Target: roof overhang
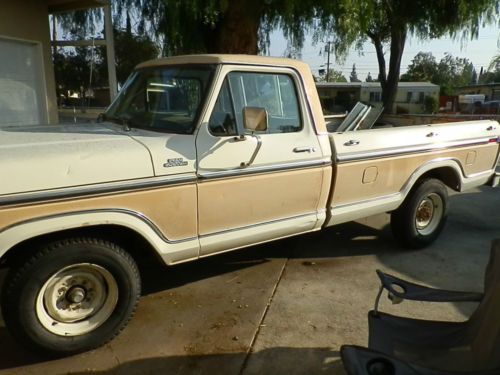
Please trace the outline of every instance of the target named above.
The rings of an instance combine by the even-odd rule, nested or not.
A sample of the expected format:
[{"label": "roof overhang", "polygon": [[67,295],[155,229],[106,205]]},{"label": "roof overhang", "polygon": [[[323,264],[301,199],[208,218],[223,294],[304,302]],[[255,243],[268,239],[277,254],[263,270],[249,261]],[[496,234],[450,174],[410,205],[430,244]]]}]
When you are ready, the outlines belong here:
[{"label": "roof overhang", "polygon": [[93,8],[102,7],[110,4],[110,0],[47,0],[48,10],[49,14],[63,12]]}]

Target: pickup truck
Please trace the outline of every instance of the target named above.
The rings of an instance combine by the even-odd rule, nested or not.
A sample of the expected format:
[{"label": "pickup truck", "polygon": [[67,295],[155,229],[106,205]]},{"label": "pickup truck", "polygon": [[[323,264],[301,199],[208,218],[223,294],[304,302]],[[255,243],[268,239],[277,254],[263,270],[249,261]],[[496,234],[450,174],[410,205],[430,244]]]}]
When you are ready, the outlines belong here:
[{"label": "pickup truck", "polygon": [[[296,60],[236,55],[197,55],[159,59],[139,64],[110,106],[96,124],[7,127],[0,129],[0,258],[8,272],[2,287],[1,306],[7,329],[26,346],[48,353],[62,355],[88,350],[109,341],[123,329],[137,305],[141,287],[138,263],[149,253],[168,266],[243,247],[313,231],[379,213],[390,212],[393,234],[405,247],[420,248],[434,241],[444,226],[448,208],[447,189],[460,191],[486,184],[497,185],[499,176],[495,171],[500,152],[500,125],[494,121],[483,121],[371,129],[343,124],[331,133],[327,129],[312,75],[307,65]],[[360,118],[362,110],[349,117]]]}]

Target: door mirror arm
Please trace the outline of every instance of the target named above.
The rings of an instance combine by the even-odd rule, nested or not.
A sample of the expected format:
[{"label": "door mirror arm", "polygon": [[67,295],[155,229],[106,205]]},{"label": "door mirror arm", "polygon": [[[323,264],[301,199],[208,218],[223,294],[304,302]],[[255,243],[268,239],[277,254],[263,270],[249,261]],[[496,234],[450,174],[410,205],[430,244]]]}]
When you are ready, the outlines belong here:
[{"label": "door mirror arm", "polygon": [[262,140],[260,136],[254,134],[250,134],[250,136],[255,137],[257,141],[257,144],[255,149],[249,161],[247,162],[241,162],[240,164],[240,168],[246,168],[250,166],[254,161],[262,145]]},{"label": "door mirror arm", "polygon": [[[254,161],[262,145],[262,138],[254,133],[258,131],[261,132],[266,132],[268,128],[268,114],[266,109],[261,107],[247,107],[249,106],[243,108],[242,112],[243,118],[243,123],[245,131],[250,133],[247,135],[253,137],[258,141],[256,147],[249,161],[240,163],[240,168],[246,168],[250,166]],[[243,134],[238,137],[234,137],[234,141],[243,141],[247,139],[245,134],[244,136]]]}]

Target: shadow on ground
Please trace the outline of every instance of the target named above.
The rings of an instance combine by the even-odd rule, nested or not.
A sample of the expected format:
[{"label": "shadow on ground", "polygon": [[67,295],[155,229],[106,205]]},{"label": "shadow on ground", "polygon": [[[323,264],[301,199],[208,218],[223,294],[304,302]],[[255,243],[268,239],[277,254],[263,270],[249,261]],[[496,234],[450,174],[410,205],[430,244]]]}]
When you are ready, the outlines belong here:
[{"label": "shadow on ground", "polygon": [[156,262],[150,261],[142,265],[143,296],[223,274],[250,267],[254,267],[269,261],[269,259],[304,258],[331,258],[349,256],[360,256],[374,254],[390,254],[401,251],[392,237],[388,225],[380,231],[371,227],[357,222],[351,222],[317,232],[272,242],[198,260],[193,262],[177,265],[167,269]]},{"label": "shadow on ground", "polygon": [[[70,374],[81,375],[90,373],[100,375],[125,374],[129,375],[142,374],[174,374],[178,375],[211,374],[217,373],[222,374],[284,374],[288,373],[299,374],[333,374],[337,375],[344,374],[343,367],[339,357],[339,352],[326,348],[299,348],[277,347],[253,353],[249,362],[245,363],[246,353],[232,353],[208,355],[178,356],[148,358],[124,363],[105,371],[74,372]],[[230,369],[237,369],[231,373]]]}]

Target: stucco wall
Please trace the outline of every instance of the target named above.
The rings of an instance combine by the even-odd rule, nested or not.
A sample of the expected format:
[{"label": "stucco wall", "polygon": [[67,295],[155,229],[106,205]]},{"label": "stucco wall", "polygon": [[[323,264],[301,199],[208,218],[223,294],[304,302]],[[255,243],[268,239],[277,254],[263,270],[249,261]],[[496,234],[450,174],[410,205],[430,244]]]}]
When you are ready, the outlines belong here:
[{"label": "stucco wall", "polygon": [[[398,106],[408,111],[408,113],[422,113],[425,109],[423,103],[419,102],[419,94],[420,92],[424,93],[424,96],[433,96],[437,102],[439,99],[439,87],[435,86],[426,87],[424,86],[417,86],[413,87],[398,87],[395,101],[394,108]],[[370,87],[368,88],[362,88],[361,91],[360,100],[362,101],[378,107],[382,106],[381,97],[381,88]],[[374,102],[370,101],[370,92],[379,92],[380,101]],[[412,98],[410,103],[407,99],[408,92],[412,92]]]},{"label": "stucco wall", "polygon": [[50,33],[47,6],[45,1],[37,0],[26,0],[20,1],[0,0],[0,38],[15,39],[40,43],[40,49],[42,54],[43,66],[43,71],[47,109],[47,121],[50,123],[57,123],[58,118],[54,72],[52,62],[50,43]]}]

